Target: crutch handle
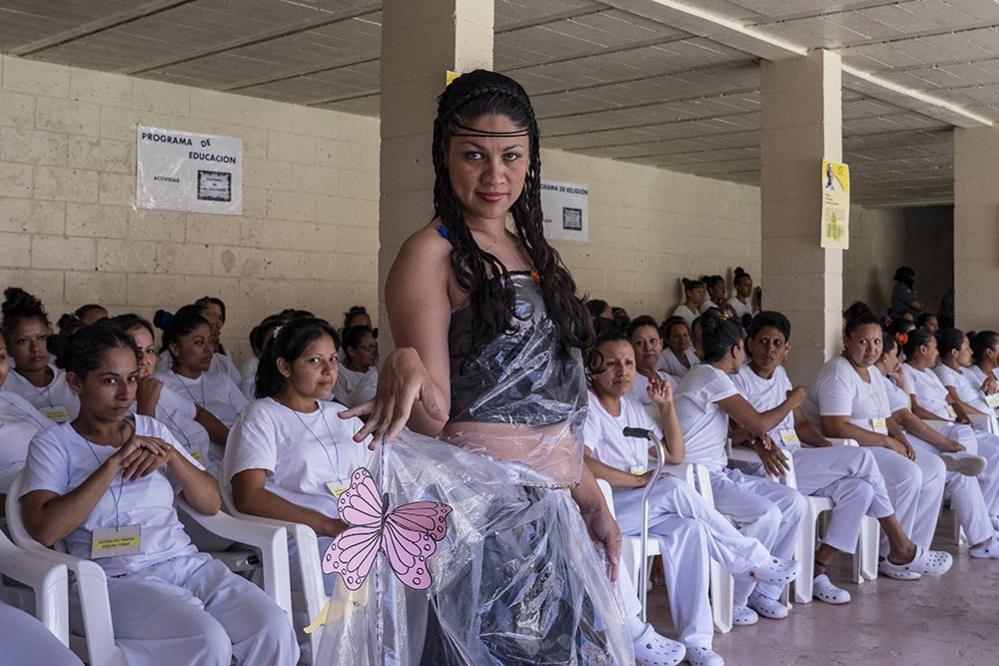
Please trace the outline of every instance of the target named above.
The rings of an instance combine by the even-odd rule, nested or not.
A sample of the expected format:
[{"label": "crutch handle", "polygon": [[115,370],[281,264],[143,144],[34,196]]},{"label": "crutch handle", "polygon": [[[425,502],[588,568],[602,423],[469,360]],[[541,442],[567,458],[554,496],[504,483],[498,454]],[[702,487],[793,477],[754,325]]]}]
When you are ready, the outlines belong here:
[{"label": "crutch handle", "polygon": [[630,437],[646,439],[652,439],[653,433],[648,429],[633,427],[625,427],[623,431],[624,437]]}]

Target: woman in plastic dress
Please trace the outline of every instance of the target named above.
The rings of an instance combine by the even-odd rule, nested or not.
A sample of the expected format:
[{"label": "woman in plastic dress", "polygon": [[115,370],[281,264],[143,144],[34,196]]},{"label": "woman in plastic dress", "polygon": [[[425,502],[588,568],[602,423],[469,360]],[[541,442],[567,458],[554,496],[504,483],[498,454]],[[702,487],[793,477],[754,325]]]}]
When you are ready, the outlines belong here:
[{"label": "woman in plastic dress", "polygon": [[[341,516],[351,525],[324,555],[324,570],[343,574],[327,619],[317,664],[635,664],[679,664],[684,647],[659,635],[641,621],[634,587],[615,592],[621,536],[591,473],[583,466],[581,435],[587,401],[582,352],[594,344],[590,322],[567,268],[543,236],[538,129],[530,102],[520,84],[500,74],[479,70],[458,77],[440,97],[433,142],[435,218],[404,243],[391,269],[384,293],[395,349],[385,360],[375,400],[341,414],[370,416],[357,441],[372,433],[383,444],[370,477],[360,469],[340,498]],[[420,511],[432,522],[420,527]]]}]

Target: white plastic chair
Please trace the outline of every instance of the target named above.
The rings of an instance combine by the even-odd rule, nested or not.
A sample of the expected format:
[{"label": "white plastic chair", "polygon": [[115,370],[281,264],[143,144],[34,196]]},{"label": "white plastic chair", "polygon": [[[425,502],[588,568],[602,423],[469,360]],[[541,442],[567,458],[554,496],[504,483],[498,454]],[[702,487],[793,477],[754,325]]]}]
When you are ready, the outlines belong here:
[{"label": "white plastic chair", "polygon": [[[8,526],[15,543],[43,561],[62,564],[74,575],[77,585],[84,627],[84,636],[69,635],[69,647],[91,666],[127,666],[124,654],[115,641],[105,572],[99,564],[45,547],[28,533],[23,523],[19,499],[23,480],[19,475],[12,485],[7,496],[6,507]],[[287,533],[283,528],[256,524],[229,516],[221,512],[209,517],[197,512],[179,495],[175,501],[177,509],[187,514],[206,530],[219,536],[252,546],[260,550],[264,582],[263,589],[285,612],[291,622],[291,607],[289,578],[287,560]]]},{"label": "white plastic chair", "polygon": [[[291,563],[290,550],[285,553],[285,567],[298,566],[303,589],[295,591],[291,596],[291,608],[304,611],[307,617],[307,622],[311,622],[318,617],[330,599],[325,592],[324,578],[321,567],[317,534],[311,527],[303,524],[246,514],[238,511],[233,498],[231,484],[220,483],[223,501],[227,511],[237,518],[254,523],[282,528],[290,535],[296,546],[297,562]],[[317,655],[323,627],[320,627],[308,635],[311,656]]]},{"label": "white plastic chair", "polygon": [[69,646],[68,609],[68,571],[66,565],[38,557],[16,546],[0,530],[0,573],[27,586],[34,592],[34,616],[64,645]]}]

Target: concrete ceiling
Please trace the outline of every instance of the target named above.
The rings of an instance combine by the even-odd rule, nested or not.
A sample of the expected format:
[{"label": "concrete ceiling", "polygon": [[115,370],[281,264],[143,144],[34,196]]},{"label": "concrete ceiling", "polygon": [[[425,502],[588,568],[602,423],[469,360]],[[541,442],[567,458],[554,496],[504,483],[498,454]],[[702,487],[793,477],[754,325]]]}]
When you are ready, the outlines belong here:
[{"label": "concrete ceiling", "polygon": [[[759,59],[790,57],[821,46],[842,54],[844,65],[844,155],[854,174],[854,199],[869,206],[950,202],[953,198],[952,126],[979,126],[999,119],[999,3],[989,0],[701,0],[496,0],[495,67],[522,81],[535,102],[546,146],[745,183],[759,183]],[[377,115],[380,3],[367,0],[0,0],[0,51],[24,57],[354,113]]]}]

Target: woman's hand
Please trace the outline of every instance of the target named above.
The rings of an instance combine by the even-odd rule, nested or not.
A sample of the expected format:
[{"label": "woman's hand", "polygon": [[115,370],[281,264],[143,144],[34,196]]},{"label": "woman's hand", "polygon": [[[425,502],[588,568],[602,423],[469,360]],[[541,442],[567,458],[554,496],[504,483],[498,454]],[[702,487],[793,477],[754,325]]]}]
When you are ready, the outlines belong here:
[{"label": "woman's hand", "polygon": [[361,442],[370,435],[375,435],[369,447],[374,449],[376,444],[383,441],[390,441],[399,435],[409,420],[415,403],[420,402],[428,415],[442,424],[447,423],[448,415],[440,405],[444,404],[444,399],[414,348],[399,348],[389,354],[379,374],[377,391],[374,399],[361,404],[354,408],[340,413],[341,418],[370,415],[364,426],[354,437],[354,442]]},{"label": "woman's hand", "polygon": [[807,397],[807,392],[805,388],[798,386],[787,392],[787,399],[795,410],[804,403]]},{"label": "woman's hand", "polygon": [[[643,488],[651,482],[655,473],[653,469],[640,475],[633,475],[635,482],[633,487],[639,488]],[[670,472],[662,471],[658,478],[661,480],[670,476]]]},{"label": "woman's hand", "polygon": [[946,439],[943,445],[937,447],[943,452],[949,452],[954,453],[966,451],[966,447],[961,444],[957,441],[952,439]]},{"label": "woman's hand", "polygon": [[138,456],[132,457],[127,465],[122,466],[122,480],[130,481],[145,477],[174,460],[176,453],[172,446],[163,440],[155,437],[134,435],[125,446],[135,443],[139,452]]},{"label": "woman's hand", "polygon": [[587,527],[591,539],[603,545],[611,566],[609,574],[611,582],[616,582],[618,577],[622,539],[621,531],[606,505],[602,503],[599,507],[588,510],[581,509],[581,516]]},{"label": "woman's hand", "polygon": [[138,379],[137,384],[136,403],[137,401],[137,412],[142,415],[154,417],[156,408],[160,397],[163,384],[161,381],[151,376],[149,376]]},{"label": "woman's hand", "polygon": [[981,387],[981,389],[986,395],[990,395],[999,392],[999,384],[993,374],[989,373],[986,378]]},{"label": "woman's hand", "polygon": [[767,434],[764,438],[757,438],[752,442],[752,446],[758,455],[768,475],[782,477],[791,469],[784,452],[780,449]]},{"label": "woman's hand", "polygon": [[902,455],[910,460],[915,460],[915,451],[911,445],[907,442],[900,441],[892,437],[886,436],[884,445],[885,447]]},{"label": "woman's hand", "polygon": [[669,382],[658,376],[656,372],[649,378],[650,382],[647,388],[647,392],[651,400],[655,404],[661,409],[667,409],[673,404],[673,392]]}]

